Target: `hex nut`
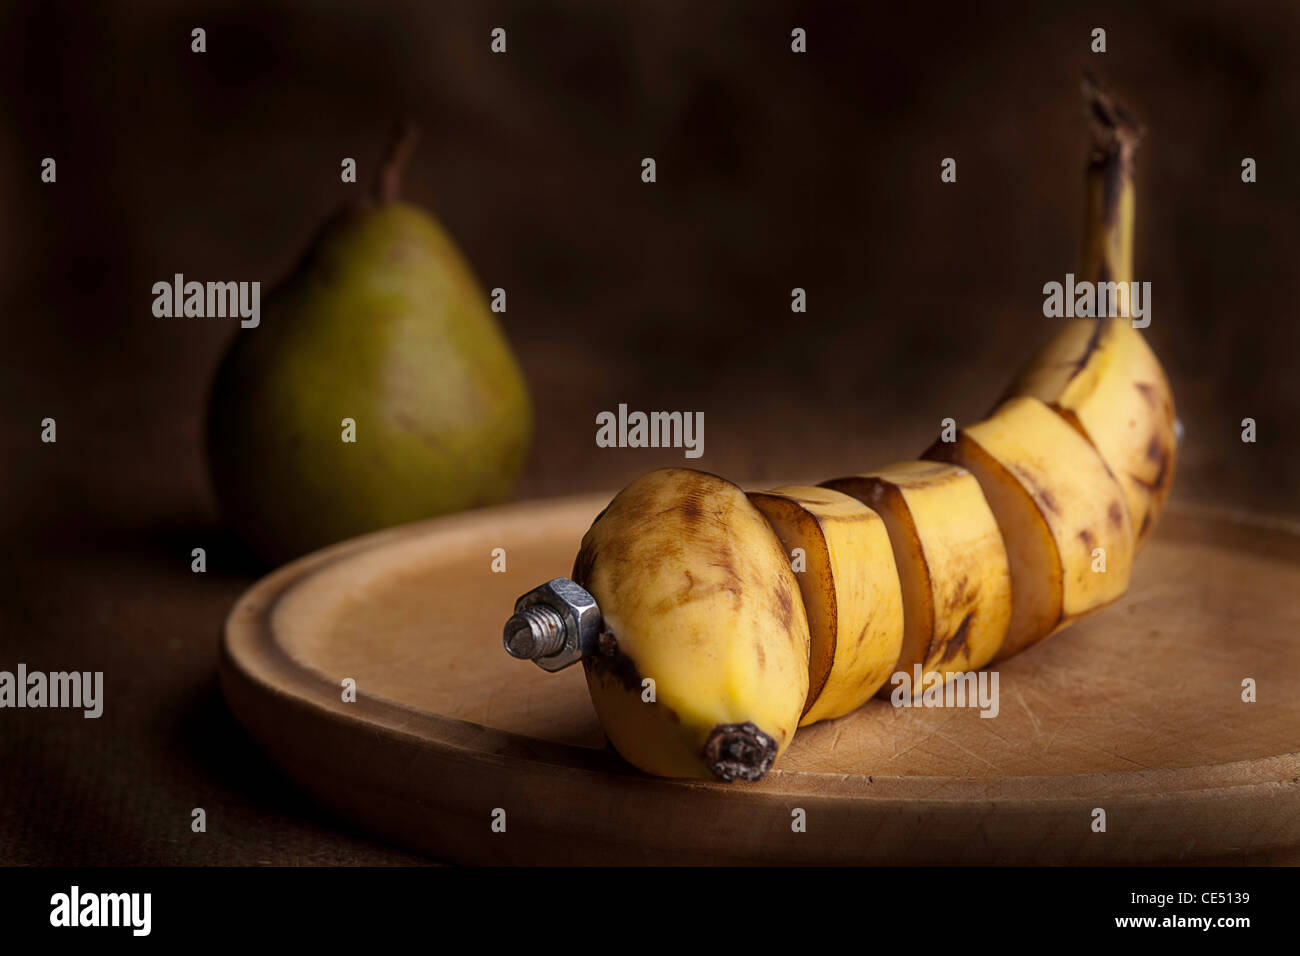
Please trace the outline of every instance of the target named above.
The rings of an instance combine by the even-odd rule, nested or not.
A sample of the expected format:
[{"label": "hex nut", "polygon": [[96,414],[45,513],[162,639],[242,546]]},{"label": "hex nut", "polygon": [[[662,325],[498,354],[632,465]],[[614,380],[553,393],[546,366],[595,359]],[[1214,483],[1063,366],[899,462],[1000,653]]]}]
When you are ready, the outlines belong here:
[{"label": "hex nut", "polygon": [[561,577],[547,582],[522,595],[516,602],[515,612],[519,613],[526,608],[539,604],[547,605],[559,613],[564,621],[564,647],[559,652],[536,660],[537,665],[550,672],[560,671],[595,651],[602,620],[600,611],[593,596],[582,587],[569,579]]}]

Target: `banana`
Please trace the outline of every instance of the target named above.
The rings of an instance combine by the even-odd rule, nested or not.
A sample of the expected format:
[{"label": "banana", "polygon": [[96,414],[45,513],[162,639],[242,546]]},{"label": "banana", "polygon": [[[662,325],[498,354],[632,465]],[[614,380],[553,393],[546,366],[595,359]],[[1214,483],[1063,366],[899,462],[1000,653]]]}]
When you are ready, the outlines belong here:
[{"label": "banana", "polygon": [[888,533],[881,517],[854,498],[828,488],[793,486],[749,494],[750,500],[770,522],[788,555],[800,548],[803,560],[794,564],[808,619],[810,636],[809,689],[800,726],[847,714],[865,702],[884,684],[900,654],[903,637],[903,607],[899,578]]},{"label": "banana", "polygon": [[996,658],[1002,660],[1045,638],[1080,617],[1116,600],[1127,588],[1134,551],[1133,531],[1122,488],[1096,450],[1072,426],[1037,399],[1025,397],[1006,402],[990,419],[959,431],[955,442],[937,441],[923,457],[960,465],[976,477],[996,520],[1009,557],[1011,587],[1011,617],[1007,634]]},{"label": "banana", "polygon": [[[938,672],[946,683],[955,674],[982,667],[994,657],[1006,634],[1011,612],[1011,584],[1007,556],[998,526],[974,476],[965,469],[948,464],[920,461],[895,464],[868,474],[826,481],[822,486],[848,494],[879,513],[887,528],[901,584],[905,635],[895,669],[911,675],[915,665],[921,665],[923,674]],[[921,682],[914,683],[913,691],[920,694]]]},{"label": "banana", "polygon": [[[1093,444],[1122,486],[1139,547],[1149,538],[1171,486],[1176,463],[1175,410],[1168,379],[1150,347],[1128,317],[1073,319],[1038,352],[1020,372],[1004,397],[1031,396],[1051,406]],[[1132,174],[1132,158],[1141,130],[1095,83],[1086,86],[1092,109],[1094,146],[1087,173],[1087,206],[1082,279],[1117,282],[1125,293],[1131,280],[1135,192]]]},{"label": "banana", "polygon": [[759,780],[791,742],[808,697],[810,637],[804,604],[790,561],[768,522],[736,485],[712,475],[685,469],[664,469],[647,474],[622,490],[584,535],[572,577],[596,598],[604,622],[597,652],[583,659],[592,702],[612,744],[633,765],[660,776]]},{"label": "banana", "polygon": [[[679,468],[652,472],[621,491],[584,536],[572,576],[591,593],[530,616],[529,599],[555,602],[546,585],[521,598],[505,634],[507,649],[553,670],[582,658],[593,704],[611,742],[634,766],[662,776],[758,780],[789,745],[798,727],[847,714],[876,694],[888,694],[891,671],[951,677],[1018,653],[1124,594],[1136,552],[1151,533],[1172,482],[1175,465],[1175,414],[1170,382],[1129,318],[1079,319],[1067,325],[1024,367],[990,417],[929,448],[924,458],[810,486],[790,486],[749,494],[717,476]],[[1089,281],[1131,282],[1135,196],[1130,163],[1140,130],[1104,92],[1093,86],[1094,152],[1090,161],[1083,271]],[[600,635],[590,617],[591,598],[600,610]],[[794,549],[801,549],[806,565],[791,569]]]},{"label": "banana", "polygon": [[1171,487],[1176,461],[1175,412],[1167,377],[1139,332],[1122,319],[1082,319],[1062,330],[1030,363],[1017,379],[1008,395],[1034,397],[1050,405],[1096,448],[1121,484],[1139,548],[1149,539]]}]

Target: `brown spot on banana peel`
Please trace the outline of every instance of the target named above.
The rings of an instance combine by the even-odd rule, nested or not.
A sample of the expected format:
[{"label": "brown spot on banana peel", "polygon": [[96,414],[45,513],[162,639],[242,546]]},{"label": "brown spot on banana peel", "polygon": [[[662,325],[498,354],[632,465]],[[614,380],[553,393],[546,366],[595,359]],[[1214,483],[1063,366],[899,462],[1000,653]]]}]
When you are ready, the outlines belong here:
[{"label": "brown spot on banana peel", "polygon": [[714,561],[710,562],[711,566],[716,567],[725,572],[729,580],[739,583],[739,577],[735,563],[733,551],[725,545],[715,550]]},{"label": "brown spot on banana peel", "polygon": [[1096,544],[1096,539],[1090,529],[1084,528],[1078,532],[1078,538],[1082,541],[1084,546],[1087,551],[1091,552],[1094,548]]},{"label": "brown spot on banana peel", "polygon": [[606,628],[600,633],[595,652],[584,659],[584,664],[588,671],[602,677],[608,677],[616,681],[628,690],[639,693],[642,689],[642,676],[639,672],[634,661],[620,649],[616,636]]},{"label": "brown spot on banana peel", "polygon": [[1128,476],[1132,481],[1153,493],[1161,492],[1168,480],[1168,457],[1161,460],[1159,469],[1156,476],[1152,479],[1148,480],[1139,475],[1128,472]]},{"label": "brown spot on banana peel", "polygon": [[953,595],[949,606],[955,607],[972,605],[975,603],[970,594],[970,581],[968,576],[963,574],[960,579],[953,588]]},{"label": "brown spot on banana peel", "polygon": [[1143,382],[1138,382],[1133,385],[1152,407],[1157,407],[1159,400],[1157,388],[1149,383]]},{"label": "brown spot on banana peel", "polygon": [[968,612],[957,629],[946,641],[942,655],[937,662],[939,666],[954,659],[966,649],[969,629],[973,616],[973,612]]},{"label": "brown spot on banana peel", "polygon": [[695,524],[700,522],[704,516],[704,512],[701,506],[698,495],[693,492],[688,492],[683,497],[675,512],[688,524]]},{"label": "brown spot on banana peel", "polygon": [[[644,689],[643,678],[634,661],[619,648],[616,636],[606,628],[599,636],[596,652],[583,660],[584,667],[588,673],[603,681],[615,681],[625,689],[639,695]],[[681,724],[681,719],[675,710],[657,699],[647,704],[660,710],[670,723]]]},{"label": "brown spot on banana peel", "polygon": [[[1071,376],[1071,380],[1081,373],[1094,353],[1100,348],[1101,340],[1107,328],[1107,323],[1114,320],[1107,318],[1094,319],[1094,326],[1087,342],[1079,358],[1074,361]],[[1099,281],[1109,281],[1107,278]]]},{"label": "brown spot on banana peel", "polygon": [[777,609],[780,615],[783,630],[793,638],[795,637],[795,632],[791,625],[794,619],[793,598],[787,581],[782,578],[776,590]]},{"label": "brown spot on banana peel", "polygon": [[1169,479],[1170,461],[1172,457],[1171,451],[1161,440],[1159,435],[1153,433],[1145,453],[1146,458],[1157,465],[1157,474],[1152,480],[1147,481],[1130,473],[1131,478],[1151,491],[1159,493],[1165,487]]},{"label": "brown spot on banana peel", "polygon": [[1059,517],[1062,513],[1059,505],[1049,490],[1045,488],[1033,487],[1026,481],[1026,486],[1034,500],[1046,511],[1054,515]]},{"label": "brown spot on banana peel", "polygon": [[1118,501],[1113,501],[1108,505],[1107,516],[1110,524],[1114,529],[1118,530],[1123,527],[1124,512],[1124,506]]},{"label": "brown spot on banana peel", "polygon": [[697,581],[690,570],[684,568],[682,572],[686,579],[685,587],[657,602],[650,610],[655,614],[664,614],[676,607],[683,606],[698,600],[704,600],[713,595],[725,592],[731,595],[733,605],[738,608],[743,604],[743,589],[728,552],[722,563],[710,561],[710,566],[719,568],[727,572],[726,579],[712,586],[697,588]]},{"label": "brown spot on banana peel", "polygon": [[872,669],[864,671],[861,678],[857,683],[857,687],[861,688],[874,683],[878,689],[888,674],[890,667],[886,665],[884,674],[880,673],[880,669]]},{"label": "brown spot on banana peel", "polygon": [[687,580],[687,586],[681,594],[680,599],[683,603],[688,599],[695,586],[696,582],[694,576],[689,569],[683,569],[683,573]]}]

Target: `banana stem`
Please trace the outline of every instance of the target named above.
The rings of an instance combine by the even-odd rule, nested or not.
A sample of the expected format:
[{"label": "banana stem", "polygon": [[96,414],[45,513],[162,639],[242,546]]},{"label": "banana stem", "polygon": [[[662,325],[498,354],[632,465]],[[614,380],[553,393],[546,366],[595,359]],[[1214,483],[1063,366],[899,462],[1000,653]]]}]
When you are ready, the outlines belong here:
[{"label": "banana stem", "polygon": [[1092,143],[1086,174],[1085,232],[1080,279],[1088,281],[1121,283],[1120,302],[1126,313],[1128,285],[1133,276],[1133,245],[1135,206],[1135,192],[1133,178],[1133,155],[1144,130],[1094,77],[1085,73],[1083,88],[1091,123]]},{"label": "banana stem", "polygon": [[396,128],[382,162],[378,179],[376,183],[376,198],[381,205],[393,202],[399,199],[402,173],[419,139],[419,129],[412,123],[404,122]]}]

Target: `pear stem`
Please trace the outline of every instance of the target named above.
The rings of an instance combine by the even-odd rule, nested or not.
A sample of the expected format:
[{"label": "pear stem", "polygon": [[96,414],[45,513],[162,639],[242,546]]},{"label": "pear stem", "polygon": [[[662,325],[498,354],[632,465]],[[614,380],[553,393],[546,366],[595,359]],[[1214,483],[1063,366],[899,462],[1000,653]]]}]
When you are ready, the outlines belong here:
[{"label": "pear stem", "polygon": [[408,121],[398,125],[394,133],[381,165],[379,176],[376,186],[376,197],[379,202],[385,204],[396,201],[400,197],[401,178],[405,167],[414,150],[419,137],[419,129],[412,123]]}]

